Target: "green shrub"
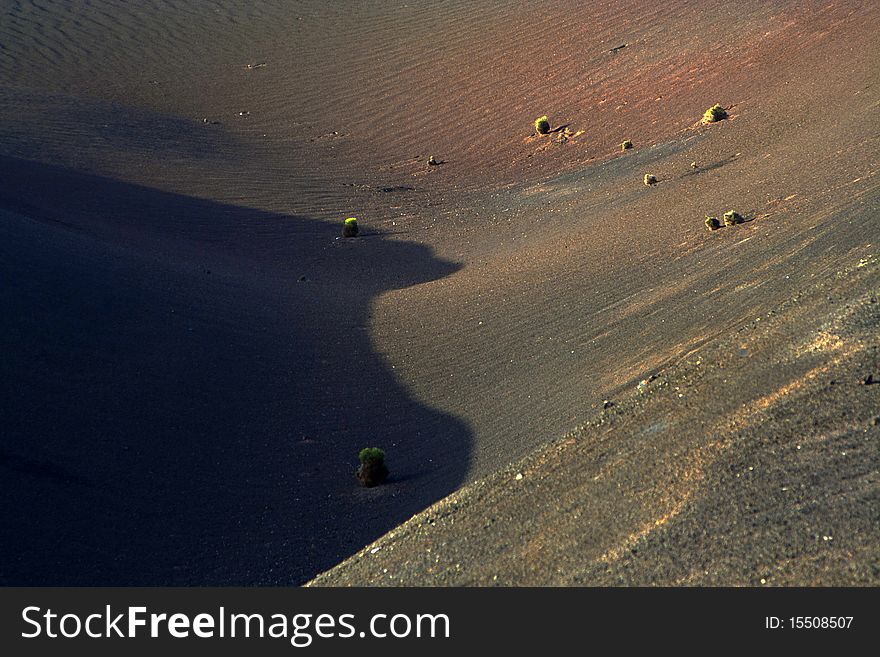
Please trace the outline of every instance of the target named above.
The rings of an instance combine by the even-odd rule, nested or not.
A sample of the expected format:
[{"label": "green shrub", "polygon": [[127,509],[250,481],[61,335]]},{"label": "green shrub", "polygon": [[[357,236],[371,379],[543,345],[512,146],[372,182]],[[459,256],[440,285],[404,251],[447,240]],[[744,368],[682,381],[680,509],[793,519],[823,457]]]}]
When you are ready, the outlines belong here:
[{"label": "green shrub", "polygon": [[742,222],[742,216],[735,211],[731,210],[724,213],[723,217],[725,226],[732,226]]},{"label": "green shrub", "polygon": [[364,448],[359,453],[359,459],[361,463],[374,462],[384,462],[385,454],[383,450],[379,448]]},{"label": "green shrub", "polygon": [[713,231],[719,229],[721,225],[717,217],[711,216],[706,216],[705,224],[709,231]]},{"label": "green shrub", "polygon": [[352,217],[345,219],[343,227],[343,237],[357,237],[359,230],[358,225],[357,218]]},{"label": "green shrub", "polygon": [[728,112],[720,104],[716,104],[704,112],[702,123],[705,124],[713,123],[728,118]]},{"label": "green shrub", "polygon": [[624,151],[633,148],[633,144],[631,140],[626,140],[621,143],[621,151]]},{"label": "green shrub", "polygon": [[538,134],[548,134],[550,130],[550,123],[548,117],[545,115],[535,120],[534,125],[535,125],[535,129]]},{"label": "green shrub", "polygon": [[438,164],[433,155],[430,155],[427,160],[427,165],[430,166],[435,166]]},{"label": "green shrub", "polygon": [[363,448],[359,454],[359,459],[361,464],[356,473],[357,477],[363,486],[368,487],[372,487],[381,484],[388,477],[389,471],[384,462],[385,454],[383,450],[378,448]]},{"label": "green shrub", "polygon": [[645,174],[644,179],[644,184],[647,186],[653,185],[657,183],[657,177],[651,174]]}]

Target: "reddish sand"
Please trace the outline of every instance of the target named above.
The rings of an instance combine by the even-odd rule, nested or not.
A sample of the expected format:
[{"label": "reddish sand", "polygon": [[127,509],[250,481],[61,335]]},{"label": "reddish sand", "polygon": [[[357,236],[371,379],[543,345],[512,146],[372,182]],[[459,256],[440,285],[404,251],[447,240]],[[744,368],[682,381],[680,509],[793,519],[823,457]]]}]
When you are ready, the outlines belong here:
[{"label": "reddish sand", "polygon": [[[808,284],[877,249],[878,7],[854,2],[645,3],[517,2],[297,3],[136,3],[119,1],[83,6],[21,2],[0,22],[0,207],[4,232],[1,336],[14,356],[4,364],[4,494],[13,501],[1,519],[19,537],[0,562],[0,580],[10,583],[298,583],[343,558],[435,500],[564,434],[620,390],[756,317]],[[353,475],[358,448],[376,443],[387,449],[394,479],[380,490],[360,490]],[[748,222],[708,234],[703,219],[736,208]],[[533,120],[543,114],[573,135],[566,141],[532,135]],[[363,238],[345,243],[335,239],[345,216],[359,216]],[[699,127],[702,111],[717,102],[730,109],[729,120]],[[646,172],[658,176],[656,187],[642,185]]]}]

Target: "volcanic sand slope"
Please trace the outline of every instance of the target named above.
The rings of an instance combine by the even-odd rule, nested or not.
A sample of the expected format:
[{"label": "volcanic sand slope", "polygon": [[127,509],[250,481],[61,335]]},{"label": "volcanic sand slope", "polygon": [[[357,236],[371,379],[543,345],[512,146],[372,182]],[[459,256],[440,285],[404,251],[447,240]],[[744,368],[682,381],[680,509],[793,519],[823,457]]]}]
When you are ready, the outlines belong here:
[{"label": "volcanic sand slope", "polygon": [[875,585],[880,577],[880,448],[880,404],[876,373],[880,370],[880,275],[877,258],[865,259],[796,296],[680,363],[649,378],[566,437],[537,450],[519,462],[444,499],[330,571],[317,577],[310,585]]},{"label": "volcanic sand slope", "polygon": [[[4,236],[3,338],[11,357],[4,364],[4,522],[15,539],[4,553],[3,581],[19,583],[251,583],[304,581],[462,484],[488,475],[583,422],[603,401],[877,249],[878,8],[857,3],[531,3],[413,2],[342,5],[267,3],[107,2],[79,5],[18,1],[0,20],[0,191]],[[395,479],[388,488],[360,491],[352,474],[358,448],[375,442],[386,448]],[[531,122],[542,113],[581,136],[530,137]],[[737,209],[748,223],[707,234],[702,218]],[[335,241],[342,217],[359,216],[366,236],[352,244]],[[716,101],[730,108],[730,119],[709,127],[694,124]],[[654,188],[641,184],[645,172],[659,177]],[[429,153],[444,164],[426,168]],[[624,138],[636,149],[618,153]]]},{"label": "volcanic sand slope", "polygon": [[[267,584],[305,579],[320,563],[328,567],[376,536],[376,527],[391,527],[459,485],[466,466],[431,468],[447,450],[468,453],[470,436],[462,423],[414,401],[370,348],[366,327],[371,301],[384,290],[448,274],[456,268],[417,244],[368,236],[355,243],[334,241],[339,228],[295,217],[255,212],[20,160],[0,158],[4,175],[0,251],[3,362],[0,368],[3,404],[3,528],[7,538],[0,562],[0,580],[10,584]],[[395,480],[369,495],[354,486],[352,456],[376,437],[364,427],[378,427],[395,456]],[[424,433],[444,436],[444,442],[422,440]]]}]

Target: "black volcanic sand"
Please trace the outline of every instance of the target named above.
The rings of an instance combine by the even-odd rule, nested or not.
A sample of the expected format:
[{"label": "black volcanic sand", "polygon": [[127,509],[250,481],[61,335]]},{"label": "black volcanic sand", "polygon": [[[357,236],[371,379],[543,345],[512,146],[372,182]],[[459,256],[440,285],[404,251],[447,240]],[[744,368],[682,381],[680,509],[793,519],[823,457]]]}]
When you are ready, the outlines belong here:
[{"label": "black volcanic sand", "polygon": [[619,398],[575,432],[486,479],[470,485],[422,513],[334,569],[317,577],[310,585],[834,585],[876,585],[880,577],[880,263],[875,257],[857,262],[828,281],[815,285],[721,339],[692,353],[686,361],[656,373]]},{"label": "black volcanic sand", "polygon": [[[215,0],[80,3],[22,0],[0,15],[0,331],[5,355],[0,368],[1,582],[21,584],[302,584],[464,484],[481,481],[584,423],[608,399],[621,400],[643,377],[671,368],[846,267],[878,252],[878,4],[849,1],[715,3],[674,0],[665,3],[556,1],[535,3],[410,0],[407,4]],[[677,507],[649,501],[666,490],[654,466],[702,440],[695,432],[670,438],[659,424],[656,451],[632,462],[627,481],[643,482],[644,510],[612,498],[583,517],[606,552]],[[387,485],[364,491],[353,476],[360,448],[384,447],[392,475]],[[525,535],[566,490],[562,481],[518,509],[509,531]],[[514,559],[498,579],[528,582],[522,568],[557,569],[535,539],[532,558]],[[545,114],[574,131],[568,141],[530,136],[535,117]],[[732,384],[743,403],[772,389],[740,369]],[[734,209],[746,223],[708,233],[703,218]],[[704,417],[676,405],[664,422],[717,422],[708,401]],[[696,125],[707,106],[727,106],[731,118],[711,126]],[[794,319],[772,348],[781,353],[802,337]],[[345,216],[358,216],[362,237],[336,240]],[[574,581],[590,554],[556,574],[541,581]],[[877,556],[855,549],[852,559],[862,575]],[[878,518],[876,497],[846,502]],[[756,534],[748,549],[761,555],[768,544]],[[869,398],[847,412],[861,419]]]},{"label": "black volcanic sand", "polygon": [[[2,366],[2,518],[4,546],[0,554],[0,580],[5,584],[264,584],[296,582],[335,562],[456,487],[465,477],[471,437],[464,423],[414,401],[372,349],[367,330],[371,302],[383,291],[451,274],[457,267],[435,257],[427,247],[368,234],[353,240],[337,239],[340,226],[241,209],[24,161],[0,157],[2,176],[0,239]],[[394,475],[381,489],[360,489],[354,476],[359,449],[376,445],[386,448]],[[449,465],[440,458],[448,450],[466,456]]]}]

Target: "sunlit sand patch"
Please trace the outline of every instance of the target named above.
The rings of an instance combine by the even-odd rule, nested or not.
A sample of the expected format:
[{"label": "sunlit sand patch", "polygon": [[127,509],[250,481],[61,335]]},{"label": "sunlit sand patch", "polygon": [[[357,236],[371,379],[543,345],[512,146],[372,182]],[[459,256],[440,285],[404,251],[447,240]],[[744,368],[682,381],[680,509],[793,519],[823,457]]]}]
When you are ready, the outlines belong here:
[{"label": "sunlit sand patch", "polygon": [[[833,338],[828,338],[828,347],[824,351],[834,351],[837,355],[821,365],[815,367],[797,378],[769,393],[751,402],[741,410],[730,417],[728,425],[740,429],[748,425],[766,411],[794,393],[804,388],[814,380],[826,374],[833,368],[845,361],[864,349],[859,345],[846,345],[841,342],[840,346],[832,346],[836,344]],[[824,343],[827,338],[820,338],[819,342]]]},{"label": "sunlit sand patch", "polygon": [[[719,458],[722,453],[733,444],[733,440],[721,438],[697,448],[690,457],[688,464],[675,480],[675,484],[665,491],[660,504],[661,512],[635,530],[620,544],[606,551],[598,560],[607,563],[617,561],[648,535],[664,527],[681,514],[691,500],[695,498],[708,467]],[[807,345],[805,353],[835,353],[834,357],[743,407],[707,430],[707,435],[730,436],[733,431],[738,431],[748,426],[774,406],[785,400],[860,351],[863,347],[856,345],[846,345],[838,335],[823,330]],[[608,475],[615,465],[612,464],[593,479],[597,480]]]},{"label": "sunlit sand patch", "polygon": [[623,385],[646,373],[657,372],[668,366],[671,361],[684,361],[697,352],[705,343],[707,339],[703,336],[697,336],[687,341],[678,343],[662,351],[658,350],[654,347],[635,354],[627,360],[618,359],[619,368],[615,376],[609,380],[609,385]]},{"label": "sunlit sand patch", "polygon": [[825,331],[820,331],[813,340],[796,350],[796,358],[808,353],[816,353],[821,352],[836,351],[844,347],[844,343],[839,335]]},{"label": "sunlit sand patch", "polygon": [[700,484],[705,477],[705,473],[709,466],[714,463],[727,446],[720,439],[699,447],[692,453],[685,468],[679,472],[672,487],[664,492],[660,506],[666,507],[664,512],[640,526],[618,545],[608,550],[599,557],[599,562],[610,563],[618,560],[649,534],[665,526],[681,514],[695,495]]},{"label": "sunlit sand patch", "polygon": [[755,280],[749,281],[736,286],[734,289],[735,292],[739,292],[748,289],[753,288],[757,288],[769,282],[765,279],[763,280],[759,280]]},{"label": "sunlit sand patch", "polygon": [[540,183],[524,189],[519,194],[524,197],[529,197],[537,194],[546,193],[556,190],[557,186],[553,185],[549,185],[544,183]]}]

